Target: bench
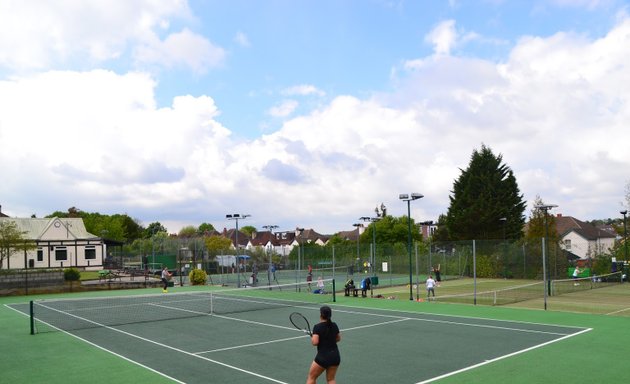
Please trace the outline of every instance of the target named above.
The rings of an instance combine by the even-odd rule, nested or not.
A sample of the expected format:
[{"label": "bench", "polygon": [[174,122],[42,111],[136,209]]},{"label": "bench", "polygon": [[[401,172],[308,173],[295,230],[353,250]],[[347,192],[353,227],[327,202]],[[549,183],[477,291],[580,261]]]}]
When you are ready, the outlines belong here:
[{"label": "bench", "polygon": [[121,281],[121,276],[111,270],[102,270],[100,271],[99,272],[99,281],[101,281],[106,280],[110,282],[115,279],[117,278]]}]

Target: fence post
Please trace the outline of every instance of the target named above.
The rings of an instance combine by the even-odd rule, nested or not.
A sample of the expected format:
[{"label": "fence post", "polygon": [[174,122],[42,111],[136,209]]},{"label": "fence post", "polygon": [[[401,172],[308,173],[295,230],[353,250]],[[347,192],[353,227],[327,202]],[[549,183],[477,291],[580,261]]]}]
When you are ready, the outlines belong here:
[{"label": "fence post", "polygon": [[477,293],[476,263],[476,241],[472,239],[473,257],[473,277],[474,293],[473,297],[474,301],[474,305],[476,305],[477,301],[476,295]]}]

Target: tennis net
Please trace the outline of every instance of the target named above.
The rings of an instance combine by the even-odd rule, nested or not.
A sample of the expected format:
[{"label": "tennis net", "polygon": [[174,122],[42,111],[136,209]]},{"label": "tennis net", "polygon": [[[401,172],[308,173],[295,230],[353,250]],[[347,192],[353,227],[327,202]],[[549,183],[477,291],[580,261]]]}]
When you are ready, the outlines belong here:
[{"label": "tennis net", "polygon": [[620,284],[623,282],[622,277],[622,271],[603,275],[594,275],[589,277],[570,279],[564,279],[552,280],[550,286],[550,295],[555,296],[575,292],[588,290],[607,287],[613,285]]},{"label": "tennis net", "polygon": [[31,322],[31,333],[39,333],[56,330],[68,331],[91,328],[115,326],[127,324],[162,321],[202,316],[221,315],[243,312],[284,308],[306,305],[313,305],[336,301],[333,279],[324,280],[324,293],[315,293],[316,283],[297,283],[271,286],[209,291],[194,291],[177,293],[68,299],[35,300],[28,303]]},{"label": "tennis net", "polygon": [[430,301],[434,301],[458,303],[486,305],[505,305],[543,297],[544,295],[544,284],[542,281],[533,283],[525,284],[513,287],[470,293],[430,297]]}]

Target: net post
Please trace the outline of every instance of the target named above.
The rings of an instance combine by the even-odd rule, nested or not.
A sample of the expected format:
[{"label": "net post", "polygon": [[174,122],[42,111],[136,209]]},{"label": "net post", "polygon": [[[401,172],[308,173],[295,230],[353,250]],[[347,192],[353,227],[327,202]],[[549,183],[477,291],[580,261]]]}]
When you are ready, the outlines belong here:
[{"label": "net post", "polygon": [[333,302],[336,302],[336,289],[335,280],[333,277],[332,282],[332,288]]},{"label": "net post", "polygon": [[30,327],[30,334],[33,335],[35,334],[34,319],[34,309],[33,311],[34,304],[32,300],[29,303],[29,309]]}]

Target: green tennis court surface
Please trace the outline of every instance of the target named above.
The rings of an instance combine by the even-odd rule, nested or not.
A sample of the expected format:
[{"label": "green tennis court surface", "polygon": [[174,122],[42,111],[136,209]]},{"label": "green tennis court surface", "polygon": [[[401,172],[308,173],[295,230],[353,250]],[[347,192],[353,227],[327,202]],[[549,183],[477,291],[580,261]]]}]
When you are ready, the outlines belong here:
[{"label": "green tennis court surface", "polygon": [[[266,290],[260,290],[228,299],[228,303],[219,305],[220,310],[202,311],[209,305],[216,305],[217,298],[211,303],[199,302],[207,293],[126,296],[119,298],[44,301],[41,305],[54,313],[62,312],[58,318],[48,315],[45,320],[60,324],[66,319],[70,324],[65,332],[45,333],[52,328],[43,324],[38,325],[39,334],[30,338],[45,338],[57,334],[61,337],[73,338],[114,356],[168,382],[195,383],[300,383],[305,381],[306,373],[315,352],[307,336],[291,326],[288,317],[291,312],[299,311],[313,322],[317,321],[320,302],[331,298],[304,292],[288,294],[294,301],[282,298],[281,305],[274,305],[264,300]],[[420,383],[453,377],[558,344],[590,332],[588,327],[554,325],[535,322],[498,320],[382,308],[353,307],[348,305],[372,301],[384,306],[393,301],[383,300],[342,298],[347,304],[331,303],[333,318],[340,326],[343,339],[341,343],[342,362],[337,382],[385,383]],[[28,314],[28,303],[7,305],[16,311]],[[70,352],[65,361],[71,368],[75,359]],[[316,302],[301,300],[305,294],[315,298]],[[242,301],[254,302],[253,306],[243,306]],[[273,292],[268,295],[277,300]],[[27,316],[21,319],[27,324]],[[156,317],[155,313],[166,313]]]}]

